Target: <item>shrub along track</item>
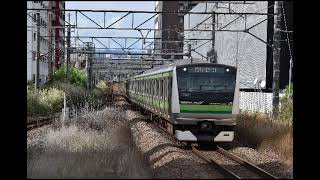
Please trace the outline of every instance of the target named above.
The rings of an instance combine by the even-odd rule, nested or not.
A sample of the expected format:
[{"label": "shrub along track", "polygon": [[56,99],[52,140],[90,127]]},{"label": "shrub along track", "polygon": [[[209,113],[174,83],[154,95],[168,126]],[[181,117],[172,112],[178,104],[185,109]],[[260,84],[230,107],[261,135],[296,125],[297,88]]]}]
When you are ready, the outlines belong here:
[{"label": "shrub along track", "polygon": [[[46,125],[52,124],[55,119],[61,117],[62,113],[59,112],[51,116],[45,117],[27,117],[27,131]],[[110,85],[104,93],[102,97],[103,97],[103,101],[99,104],[97,106],[98,109],[100,109],[108,105],[110,105],[113,103],[114,99],[114,92],[118,92],[118,90],[116,89],[114,84],[107,83]]]}]

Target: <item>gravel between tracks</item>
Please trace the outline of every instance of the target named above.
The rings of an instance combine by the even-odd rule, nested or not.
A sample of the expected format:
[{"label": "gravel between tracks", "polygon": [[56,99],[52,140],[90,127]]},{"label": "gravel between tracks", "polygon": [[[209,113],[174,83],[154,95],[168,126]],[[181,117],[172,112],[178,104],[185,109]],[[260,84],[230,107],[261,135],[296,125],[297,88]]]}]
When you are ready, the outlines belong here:
[{"label": "gravel between tracks", "polygon": [[170,136],[160,129],[154,124],[138,118],[139,116],[137,112],[132,111],[128,110],[127,113],[128,118],[131,119],[131,130],[134,141],[138,147],[140,151],[144,154],[154,172],[154,178],[177,178],[181,179],[190,178],[201,178],[210,179],[222,178],[225,177],[216,170],[210,166],[203,160],[199,158],[189,150],[182,149],[182,145],[177,142]]},{"label": "gravel between tracks", "polygon": [[224,145],[220,146],[224,148],[227,150],[231,153],[242,158],[243,159],[253,163],[254,164],[272,174],[280,178],[293,178],[293,164],[292,159],[286,160],[281,159],[281,158],[271,151],[258,152],[258,151],[252,148],[247,147],[243,147],[240,143],[235,142],[234,143],[226,145]]}]

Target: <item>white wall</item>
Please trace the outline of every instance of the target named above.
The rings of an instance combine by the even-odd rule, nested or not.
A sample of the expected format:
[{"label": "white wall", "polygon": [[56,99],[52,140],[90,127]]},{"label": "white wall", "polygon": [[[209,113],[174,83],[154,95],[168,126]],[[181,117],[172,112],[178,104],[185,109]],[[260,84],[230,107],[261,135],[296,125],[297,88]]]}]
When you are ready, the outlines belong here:
[{"label": "white wall", "polygon": [[[239,101],[239,105],[240,111],[257,112],[268,113],[272,113],[272,109],[273,95],[272,93],[254,92],[240,92]],[[284,93],[280,93],[279,96],[280,98],[284,96]]]}]

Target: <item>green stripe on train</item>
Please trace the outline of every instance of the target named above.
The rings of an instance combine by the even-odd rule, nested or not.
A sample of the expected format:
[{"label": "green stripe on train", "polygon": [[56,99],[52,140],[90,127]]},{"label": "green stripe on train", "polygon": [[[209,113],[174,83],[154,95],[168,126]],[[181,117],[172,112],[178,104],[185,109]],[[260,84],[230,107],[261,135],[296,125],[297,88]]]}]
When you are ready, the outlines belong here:
[{"label": "green stripe on train", "polygon": [[232,105],[180,105],[180,112],[185,112],[202,113],[206,113],[223,114],[231,114],[232,112]]}]

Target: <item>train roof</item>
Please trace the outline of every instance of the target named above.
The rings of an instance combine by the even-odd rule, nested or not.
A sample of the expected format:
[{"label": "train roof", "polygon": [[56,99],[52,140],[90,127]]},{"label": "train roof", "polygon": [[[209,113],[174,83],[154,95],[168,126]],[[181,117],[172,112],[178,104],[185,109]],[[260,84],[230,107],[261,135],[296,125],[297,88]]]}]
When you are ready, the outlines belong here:
[{"label": "train roof", "polygon": [[[176,61],[170,64],[157,67],[146,71],[139,75],[128,78],[129,79],[137,78],[147,76],[156,74],[164,72],[172,71],[175,67],[186,66],[190,65],[191,66],[204,65],[202,64],[212,65],[214,63],[210,63],[206,61],[201,60],[197,59],[192,61],[196,63],[193,63],[191,64],[190,60],[187,60],[183,59],[185,60]],[[217,65],[222,66],[235,68],[236,67],[220,64],[215,64],[214,65]]]}]

